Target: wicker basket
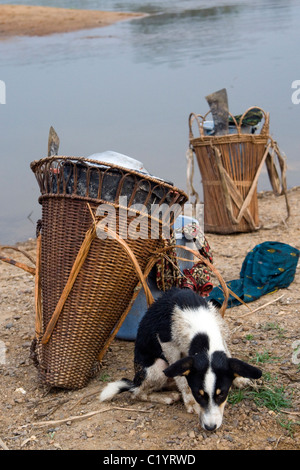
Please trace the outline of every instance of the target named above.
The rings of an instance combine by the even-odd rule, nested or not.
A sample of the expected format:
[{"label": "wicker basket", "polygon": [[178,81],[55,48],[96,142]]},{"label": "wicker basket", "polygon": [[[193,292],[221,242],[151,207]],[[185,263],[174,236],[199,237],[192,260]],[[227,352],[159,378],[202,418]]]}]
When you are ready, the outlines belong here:
[{"label": "wicker basket", "polygon": [[[204,202],[204,228],[206,232],[226,234],[240,232],[249,232],[259,229],[259,224],[257,194],[257,180],[270,149],[269,138],[269,115],[262,110],[264,122],[259,134],[247,134],[242,132],[243,119],[253,107],[245,111],[238,124],[235,118],[231,115],[236,127],[236,134],[231,134],[216,136],[205,136],[203,125],[207,115],[203,116],[192,113],[189,118],[189,137],[190,147],[195,153],[202,178]],[[193,134],[192,126],[194,121],[197,121],[200,136],[195,138]]]},{"label": "wicker basket", "polygon": [[[126,316],[137,293],[137,286],[143,283],[142,276],[156,251],[164,247],[166,242],[161,235],[161,224],[159,236],[151,239],[151,215],[147,215],[147,224],[141,224],[141,233],[138,239],[121,239],[118,234],[123,233],[136,215],[129,211],[126,218],[119,217],[121,210],[128,210],[119,206],[120,196],[129,194],[128,206],[138,203],[148,208],[154,203],[183,206],[187,199],[185,193],[162,181],[118,166],[82,158],[66,157],[49,157],[32,163],[31,167],[38,181],[41,193],[42,214],[40,244],[38,255],[36,283],[36,336],[34,347],[39,373],[43,383],[51,386],[72,389],[83,387],[99,368],[99,363],[122,320]],[[100,219],[95,216],[98,204],[106,204],[115,209],[117,223],[112,237],[101,239],[96,234],[96,224]],[[126,220],[127,227],[120,226]]]}]

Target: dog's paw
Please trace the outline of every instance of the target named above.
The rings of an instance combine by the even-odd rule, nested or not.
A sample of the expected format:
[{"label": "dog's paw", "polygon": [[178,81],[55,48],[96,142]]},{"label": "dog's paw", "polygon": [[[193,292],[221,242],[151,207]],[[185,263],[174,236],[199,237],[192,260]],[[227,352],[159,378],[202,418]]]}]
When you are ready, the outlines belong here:
[{"label": "dog's paw", "polygon": [[185,407],[187,412],[191,414],[195,414],[199,415],[200,411],[200,405],[196,402],[192,396],[191,397],[191,398],[185,401]]},{"label": "dog's paw", "polygon": [[180,401],[181,397],[180,393],[174,392],[173,393],[169,393],[165,396],[166,404],[172,404],[177,402]]},{"label": "dog's paw", "polygon": [[252,382],[249,378],[240,377],[236,377],[233,382],[233,385],[237,388],[241,389],[245,388],[249,386],[251,386]]},{"label": "dog's paw", "polygon": [[165,405],[170,405],[180,400],[181,396],[181,394],[177,392],[159,392],[155,393],[155,392],[149,394],[143,393],[139,392],[141,393],[136,394],[135,398],[142,401],[146,401],[155,403],[159,403]]}]

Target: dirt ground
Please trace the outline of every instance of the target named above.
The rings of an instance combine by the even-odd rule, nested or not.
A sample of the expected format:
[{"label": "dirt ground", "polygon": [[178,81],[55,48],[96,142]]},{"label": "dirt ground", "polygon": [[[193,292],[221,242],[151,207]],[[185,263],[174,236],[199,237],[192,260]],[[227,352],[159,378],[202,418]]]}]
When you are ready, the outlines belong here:
[{"label": "dirt ground", "polygon": [[134,18],[144,16],[143,14],[122,12],[115,12],[92,10],[69,9],[37,6],[13,5],[0,5],[0,39],[4,39],[13,36],[44,36],[49,34],[70,32],[85,29],[96,28],[109,25],[115,22]]},{"label": "dirt ground", "polygon": [[[263,377],[258,382],[258,390],[272,391],[279,388],[287,402],[285,407],[258,402],[250,393],[237,403],[229,402],[225,409],[223,424],[215,433],[206,432],[200,427],[196,416],[187,413],[181,402],[170,406],[131,401],[128,393],[120,394],[112,403],[99,403],[98,394],[107,381],[133,376],[133,342],[114,340],[104,359],[100,372],[84,389],[73,391],[51,390],[39,383],[37,370],[29,357],[31,341],[34,335],[34,280],[33,276],[9,264],[0,263],[0,346],[0,403],[1,409],[0,432],[0,448],[23,450],[60,449],[97,450],[187,450],[191,451],[208,449],[237,450],[295,450],[300,448],[300,354],[292,350],[300,339],[300,268],[299,264],[294,282],[287,288],[263,297],[249,305],[253,310],[265,306],[252,314],[245,305],[228,309],[225,316],[232,334],[230,345],[232,355],[257,364],[263,371]],[[288,243],[300,249],[300,186],[289,191],[291,214],[289,222],[271,230],[262,229],[254,233],[234,235],[207,235],[214,254],[214,263],[226,281],[239,278],[240,269],[247,252],[260,242],[273,240]],[[285,215],[285,202],[283,197],[276,198],[272,193],[261,193],[259,199],[259,214],[262,222],[266,224],[280,222]],[[35,256],[35,239],[16,245]],[[24,261],[23,254],[8,252],[16,259]]]}]

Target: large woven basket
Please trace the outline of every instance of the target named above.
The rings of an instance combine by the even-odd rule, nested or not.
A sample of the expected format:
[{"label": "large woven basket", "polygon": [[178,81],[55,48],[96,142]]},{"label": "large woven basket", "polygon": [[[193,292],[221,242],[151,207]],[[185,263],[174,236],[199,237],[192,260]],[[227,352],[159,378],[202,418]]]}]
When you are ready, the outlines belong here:
[{"label": "large woven basket", "polygon": [[[153,203],[180,206],[186,202],[187,196],[175,187],[158,179],[114,165],[82,158],[66,157],[49,157],[32,163],[31,167],[38,181],[41,193],[40,201],[42,205],[41,244],[38,253],[36,302],[37,310],[35,351],[40,377],[44,383],[51,386],[72,389],[83,387],[94,374],[114,332],[130,308],[143,274],[157,251],[165,246],[166,240],[162,238],[161,223],[157,237],[151,237],[151,227],[152,217],[148,210]],[[119,234],[124,234],[136,214],[119,204],[120,196],[128,196],[128,206],[138,203],[147,209],[146,222],[140,225],[140,237],[136,239],[122,239]],[[97,209],[100,204],[105,204],[116,211],[116,226],[109,232],[110,236],[103,240],[97,236],[96,223],[105,216],[97,217]],[[127,217],[118,217],[125,209]]]},{"label": "large woven basket", "polygon": [[[211,136],[205,134],[203,125],[207,115],[203,116],[192,113],[189,117],[189,137],[190,147],[195,154],[202,177],[204,204],[204,231],[224,234],[255,231],[259,228],[257,193],[257,181],[262,167],[267,157],[270,147],[268,143],[269,137],[269,115],[260,108],[254,107],[263,113],[264,121],[259,134],[243,133],[242,127],[244,118],[251,108],[246,111],[237,123],[236,119],[231,115],[236,127],[236,133],[232,134]],[[194,137],[192,128],[195,121],[198,125],[199,137]]]}]

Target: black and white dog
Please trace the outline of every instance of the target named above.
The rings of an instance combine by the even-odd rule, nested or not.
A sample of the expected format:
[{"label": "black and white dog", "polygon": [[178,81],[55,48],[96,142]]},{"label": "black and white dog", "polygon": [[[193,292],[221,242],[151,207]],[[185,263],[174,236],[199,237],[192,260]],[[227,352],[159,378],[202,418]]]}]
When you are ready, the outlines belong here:
[{"label": "black and white dog", "polygon": [[215,306],[189,289],[181,289],[173,288],[165,293],[152,304],[140,322],[135,345],[135,376],[133,380],[124,379],[108,384],[100,394],[100,401],[109,400],[119,393],[129,390],[138,400],[146,400],[169,404],[180,399],[180,393],[152,393],[163,389],[167,384],[169,378],[174,378],[188,412],[196,412],[204,429],[212,431],[220,427],[222,423],[224,407],[227,399],[228,392],[233,382],[240,387],[245,379],[257,379],[261,377],[261,371],[257,368],[235,358],[231,358],[226,345],[226,329],[222,318]]}]

